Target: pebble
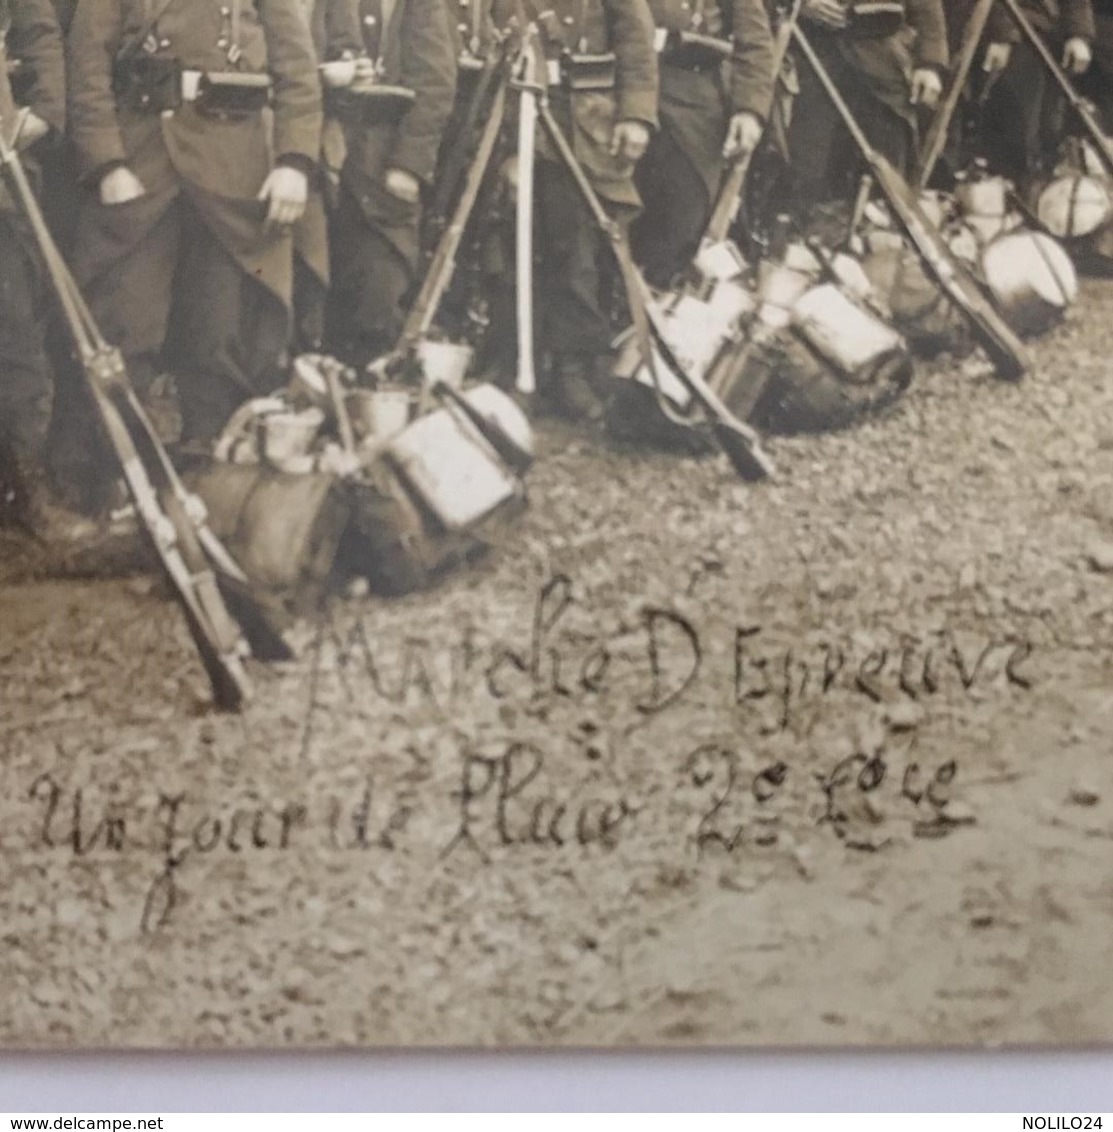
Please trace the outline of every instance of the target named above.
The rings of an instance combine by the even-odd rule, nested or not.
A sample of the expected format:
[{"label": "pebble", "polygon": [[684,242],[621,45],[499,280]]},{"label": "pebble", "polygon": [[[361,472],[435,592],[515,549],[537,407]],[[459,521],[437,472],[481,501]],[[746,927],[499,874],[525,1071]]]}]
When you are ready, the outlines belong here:
[{"label": "pebble", "polygon": [[901,732],[915,730],[923,722],[925,715],[923,707],[914,701],[908,700],[900,700],[888,706],[885,713],[885,721],[890,729],[895,732]]},{"label": "pebble", "polygon": [[1090,544],[1086,552],[1086,560],[1093,571],[1104,574],[1113,573],[1113,542],[1101,540]]},{"label": "pebble", "polygon": [[1074,805],[1090,807],[1097,804],[1100,800],[1100,794],[1087,784],[1074,784],[1068,792],[1068,801]]},{"label": "pebble", "polygon": [[617,988],[612,986],[603,988],[590,1000],[589,1009],[594,1012],[601,1013],[617,1011],[624,1009],[626,1005],[625,998]]},{"label": "pebble", "polygon": [[800,876],[806,879],[810,879],[814,874],[815,869],[814,860],[814,853],[804,845],[795,850],[792,856],[793,861]]}]

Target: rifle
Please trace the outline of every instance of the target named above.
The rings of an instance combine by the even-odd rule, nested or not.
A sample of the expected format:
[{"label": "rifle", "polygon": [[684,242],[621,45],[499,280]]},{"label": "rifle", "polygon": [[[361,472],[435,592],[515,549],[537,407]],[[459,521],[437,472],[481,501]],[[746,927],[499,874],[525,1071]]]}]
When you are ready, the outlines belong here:
[{"label": "rifle", "polygon": [[483,130],[477,129],[486,106],[488,115],[493,112],[492,90],[500,80],[505,63],[502,49],[493,48],[484,55],[481,66],[475,75],[474,84],[460,128],[443,160],[429,205],[429,214],[437,224],[447,217],[461,191],[460,187],[477,146],[482,144]]},{"label": "rifle", "polygon": [[964,264],[956,258],[932,224],[907,182],[882,153],[873,148],[798,24],[792,28],[795,42],[832,102],[896,220],[927,270],[945,295],[961,312],[989,357],[1000,377],[1011,380],[1019,379],[1030,364],[1028,352],[1015,334],[1005,323]]},{"label": "rifle", "polygon": [[1113,143],[1102,129],[1089,102],[1080,96],[1052,53],[1015,0],[1001,0],[1007,12],[1022,34],[1029,42],[1046,67],[1082,125],[1086,134],[1096,150],[1107,172],[1113,175]]},{"label": "rifle", "polygon": [[549,106],[545,89],[542,85],[535,93],[538,119],[556,154],[569,173],[597,225],[607,238],[621,273],[644,363],[655,368],[658,357],[674,379],[685,388],[692,402],[700,408],[720,446],[741,478],[758,481],[773,474],[773,464],[761,448],[758,434],[735,417],[701,376],[687,371],[677,358],[654,311],[652,292],[634,263],[622,228],[607,212],[587,178]]},{"label": "rifle", "polygon": [[[713,246],[724,242],[739,212],[742,194],[753,153],[750,152],[732,164],[719,188],[718,195],[701,242],[702,247]],[[790,45],[792,30],[798,18],[802,5],[802,0],[792,0],[790,7],[782,16],[778,24],[773,43],[771,74],[779,76]]]},{"label": "rifle", "polygon": [[995,0],[977,0],[964,28],[962,46],[954,67],[950,85],[943,100],[937,108],[922,147],[914,182],[917,189],[921,191],[925,189],[945,146],[950,127],[978,51],[987,21]]},{"label": "rifle", "polygon": [[466,172],[463,188],[449,221],[436,247],[420,289],[405,322],[394,353],[407,358],[429,330],[455,270],[457,254],[501,133],[505,113],[508,83],[504,70],[495,89],[488,114],[471,163]]},{"label": "rifle", "polygon": [[0,120],[0,168],[14,198],[29,223],[76,346],[104,431],[119,461],[139,519],[176,594],[212,686],[215,702],[222,710],[239,710],[251,694],[251,683],[244,666],[245,654],[269,660],[289,660],[293,654],[250,589],[247,578],[207,524],[203,503],[183,485],[129,381],[121,352],[104,339],[49,231],[14,144],[7,139]]}]

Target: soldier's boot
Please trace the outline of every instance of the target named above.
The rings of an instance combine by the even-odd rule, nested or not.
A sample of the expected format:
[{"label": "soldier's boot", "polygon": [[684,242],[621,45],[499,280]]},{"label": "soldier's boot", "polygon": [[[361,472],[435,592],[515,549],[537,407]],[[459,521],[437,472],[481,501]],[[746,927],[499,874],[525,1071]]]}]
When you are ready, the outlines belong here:
[{"label": "soldier's boot", "polygon": [[554,355],[546,393],[549,402],[554,412],[570,420],[595,423],[603,421],[605,405],[600,392],[601,384],[598,376],[600,360],[593,354],[560,353]]},{"label": "soldier's boot", "polygon": [[62,504],[53,490],[42,462],[22,447],[0,437],[0,521],[3,525],[21,528],[47,545],[74,545],[94,538],[98,532],[97,524]]}]

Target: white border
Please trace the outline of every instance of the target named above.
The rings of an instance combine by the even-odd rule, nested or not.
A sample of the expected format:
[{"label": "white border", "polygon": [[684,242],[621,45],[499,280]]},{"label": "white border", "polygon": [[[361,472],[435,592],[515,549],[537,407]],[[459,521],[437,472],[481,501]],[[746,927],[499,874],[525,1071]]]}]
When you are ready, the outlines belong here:
[{"label": "white border", "polygon": [[1096,1112],[1113,1109],[1113,1050],[1085,1051],[814,1053],[723,1051],[680,1053],[379,1052],[335,1051],[316,1053],[129,1053],[63,1054],[0,1053],[0,1110],[42,1112],[341,1111],[658,1111]]}]

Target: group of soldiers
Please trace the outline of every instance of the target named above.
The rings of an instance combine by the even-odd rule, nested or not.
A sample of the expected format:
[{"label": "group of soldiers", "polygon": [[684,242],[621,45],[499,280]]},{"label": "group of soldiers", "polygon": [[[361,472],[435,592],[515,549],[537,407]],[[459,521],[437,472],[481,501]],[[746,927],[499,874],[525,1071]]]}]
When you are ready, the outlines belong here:
[{"label": "group of soldiers", "polygon": [[[325,350],[360,368],[393,345],[422,265],[422,212],[462,118],[477,68],[510,27],[535,26],[544,52],[550,105],[597,194],[628,231],[635,256],[651,284],[663,288],[692,260],[726,164],[771,141],[783,151],[788,173],[778,207],[801,217],[857,181],[854,153],[814,73],[776,64],[771,16],[762,0],[12,0],[0,0],[7,63],[0,79],[0,125],[34,173],[52,229],[106,338],[120,347],[141,397],[161,372],[174,373],[181,420],[181,451],[209,446],[236,405],[279,384],[286,359],[299,350]],[[58,489],[103,479],[96,428],[48,296],[38,248],[13,200],[0,187],[0,476],[8,511],[46,537],[71,537],[80,526],[59,506]],[[803,0],[800,23],[871,141],[896,167],[907,169],[967,24],[969,0]],[[540,143],[535,184],[539,350],[547,360],[540,391],[555,409],[572,417],[596,417],[614,334],[602,237],[565,167]],[[987,85],[977,145],[1003,174],[1020,180],[1051,160],[1063,133],[1062,109],[1036,58],[996,11],[988,21],[976,76]],[[1106,112],[1113,101],[1113,0],[1023,0],[1025,10],[1085,92]],[[490,298],[495,324],[513,325],[512,287]]]}]

